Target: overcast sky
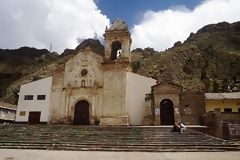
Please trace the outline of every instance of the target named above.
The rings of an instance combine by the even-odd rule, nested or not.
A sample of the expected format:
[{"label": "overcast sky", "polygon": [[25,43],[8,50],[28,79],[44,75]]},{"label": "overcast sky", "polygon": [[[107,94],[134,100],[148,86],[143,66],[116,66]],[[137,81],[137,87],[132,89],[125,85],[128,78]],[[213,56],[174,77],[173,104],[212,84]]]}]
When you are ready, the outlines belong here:
[{"label": "overcast sky", "polygon": [[224,21],[231,22],[240,21],[240,0],[156,0],[124,0],[120,1],[110,0],[0,0],[0,48],[11,49],[18,48],[22,46],[27,46],[39,48],[49,48],[52,43],[52,50],[62,53],[65,48],[75,48],[78,44],[76,39],[81,39],[92,38],[96,35],[101,38],[106,28],[117,17],[123,18],[129,25],[129,28],[132,34],[133,44],[132,49],[139,47],[141,48],[152,47],[157,50],[164,50],[173,46],[174,42],[179,41],[183,41],[188,37],[191,32],[195,32],[205,25],[212,23],[216,23]]}]

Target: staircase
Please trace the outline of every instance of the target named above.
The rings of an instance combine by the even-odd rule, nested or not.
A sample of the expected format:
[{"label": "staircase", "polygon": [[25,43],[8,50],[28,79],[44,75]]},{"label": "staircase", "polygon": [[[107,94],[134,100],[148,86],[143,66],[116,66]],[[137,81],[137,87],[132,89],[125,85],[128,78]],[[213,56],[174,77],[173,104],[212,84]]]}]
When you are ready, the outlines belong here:
[{"label": "staircase", "polygon": [[53,150],[65,150],[88,151],[132,151],[143,152],[141,151],[150,152],[182,152],[227,151],[240,151],[240,145],[228,141],[224,141],[204,134],[200,132],[189,129],[185,133],[181,134],[176,132],[172,132],[171,128],[155,127],[110,127],[88,126],[54,125],[0,125],[0,149],[30,149]]}]

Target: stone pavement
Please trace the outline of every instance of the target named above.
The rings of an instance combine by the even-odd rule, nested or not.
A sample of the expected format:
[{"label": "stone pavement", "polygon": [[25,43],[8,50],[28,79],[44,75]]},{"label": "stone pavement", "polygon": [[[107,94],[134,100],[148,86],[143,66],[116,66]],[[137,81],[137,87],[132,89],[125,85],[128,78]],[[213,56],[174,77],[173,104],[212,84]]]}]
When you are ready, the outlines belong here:
[{"label": "stone pavement", "polygon": [[0,160],[151,160],[206,160],[238,160],[240,156],[240,152],[161,152],[157,153],[143,152],[112,152],[90,151],[60,151],[38,150],[32,150],[0,149]]}]

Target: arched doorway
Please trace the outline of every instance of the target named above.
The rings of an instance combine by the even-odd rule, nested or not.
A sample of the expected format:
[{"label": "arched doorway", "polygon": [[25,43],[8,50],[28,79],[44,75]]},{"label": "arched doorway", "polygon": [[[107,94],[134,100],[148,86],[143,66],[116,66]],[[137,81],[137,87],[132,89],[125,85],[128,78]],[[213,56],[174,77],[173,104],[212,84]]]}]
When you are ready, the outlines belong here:
[{"label": "arched doorway", "polygon": [[115,41],[113,42],[111,48],[112,46],[111,51],[112,51],[111,54],[111,60],[115,60],[120,56],[121,56],[122,49],[122,45],[119,41]]},{"label": "arched doorway", "polygon": [[74,120],[74,124],[77,125],[89,125],[90,123],[89,108],[89,104],[86,100],[82,100],[76,103],[78,104],[75,105]]},{"label": "arched doorway", "polygon": [[168,99],[165,99],[161,101],[160,104],[160,115],[161,125],[174,125],[174,110],[173,103],[172,101]]}]

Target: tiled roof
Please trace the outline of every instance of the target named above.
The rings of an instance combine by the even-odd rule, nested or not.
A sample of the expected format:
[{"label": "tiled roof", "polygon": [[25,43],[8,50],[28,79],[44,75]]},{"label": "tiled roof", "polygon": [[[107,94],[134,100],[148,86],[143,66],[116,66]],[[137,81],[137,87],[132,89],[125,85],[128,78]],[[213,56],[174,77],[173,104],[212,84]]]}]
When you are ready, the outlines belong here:
[{"label": "tiled roof", "polygon": [[205,93],[205,99],[240,99],[240,92],[232,92],[230,93]]},{"label": "tiled roof", "polygon": [[0,102],[0,108],[3,108],[12,109],[16,110],[17,106],[18,105],[15,105],[3,102]]}]

